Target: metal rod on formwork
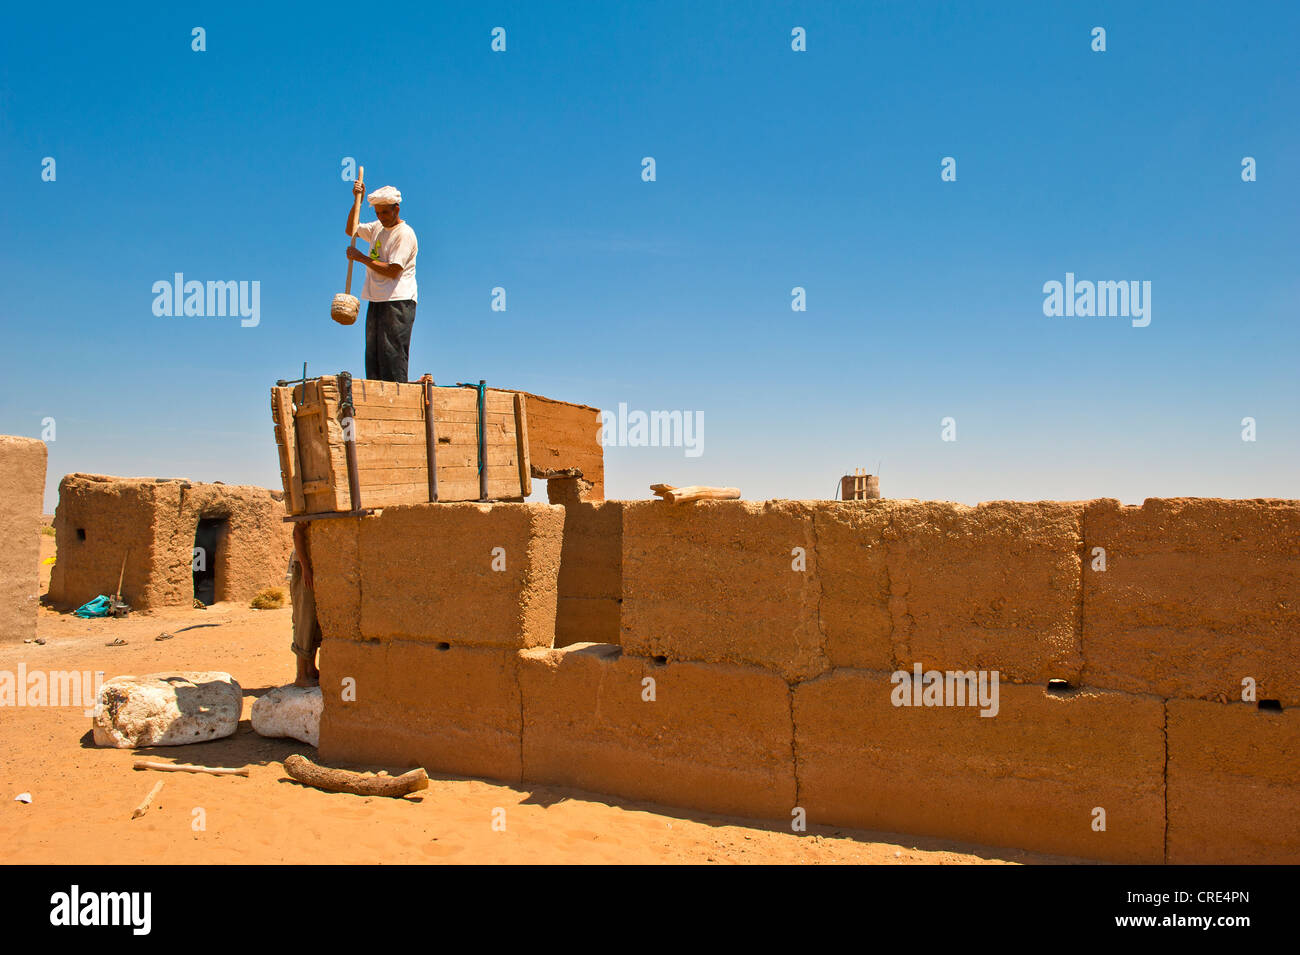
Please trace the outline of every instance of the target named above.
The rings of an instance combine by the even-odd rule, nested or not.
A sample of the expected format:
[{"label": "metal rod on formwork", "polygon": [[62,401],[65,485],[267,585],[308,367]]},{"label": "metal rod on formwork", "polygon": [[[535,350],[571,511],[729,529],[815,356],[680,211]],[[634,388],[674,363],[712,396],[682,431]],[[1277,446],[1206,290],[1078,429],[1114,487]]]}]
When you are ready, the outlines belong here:
[{"label": "metal rod on formwork", "polygon": [[478,393],[478,418],[479,422],[478,437],[478,442],[480,501],[485,501],[489,500],[488,489],[488,464],[486,452],[486,396],[485,380],[480,379]]},{"label": "metal rod on formwork", "polygon": [[423,395],[425,410],[426,458],[428,474],[428,485],[429,501],[438,502],[436,448],[436,430],[433,395],[433,387],[434,383],[431,375],[425,373],[420,380],[423,386]]},{"label": "metal rod on formwork", "polygon": [[361,510],[358,462],[355,438],[355,410],[352,391],[352,376],[347,372],[340,372],[338,376],[340,395],[339,412],[341,420],[347,422],[344,428],[344,440],[347,464],[351,508],[355,513]]}]

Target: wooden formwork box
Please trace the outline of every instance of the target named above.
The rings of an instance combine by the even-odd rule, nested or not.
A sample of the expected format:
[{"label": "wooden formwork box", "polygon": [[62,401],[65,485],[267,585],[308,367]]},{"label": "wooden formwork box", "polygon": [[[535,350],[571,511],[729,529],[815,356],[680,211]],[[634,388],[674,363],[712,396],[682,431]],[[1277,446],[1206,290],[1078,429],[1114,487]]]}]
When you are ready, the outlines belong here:
[{"label": "wooden formwork box", "polygon": [[844,501],[877,499],[881,498],[878,475],[865,474],[860,468],[852,475],[846,475],[841,478],[840,498]]},{"label": "wooden formwork box", "polygon": [[[440,501],[521,500],[531,494],[526,395],[495,389],[483,389],[482,440],[485,489],[480,478],[479,389],[472,387],[437,387],[430,381],[400,383],[355,379],[342,373],[271,388],[271,404],[287,513],[291,516],[358,512],[393,505]],[[350,417],[355,452],[355,495],[351,479],[346,423]],[[431,400],[433,415],[430,422],[427,405]],[[437,481],[430,481],[430,461]]]}]

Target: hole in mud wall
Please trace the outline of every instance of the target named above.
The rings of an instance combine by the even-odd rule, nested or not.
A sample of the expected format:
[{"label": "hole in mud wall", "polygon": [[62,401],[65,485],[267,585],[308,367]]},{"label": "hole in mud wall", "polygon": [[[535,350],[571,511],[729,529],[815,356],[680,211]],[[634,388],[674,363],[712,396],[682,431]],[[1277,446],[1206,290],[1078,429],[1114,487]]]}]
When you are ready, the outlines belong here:
[{"label": "hole in mud wall", "polygon": [[1258,710],[1264,711],[1281,712],[1283,708],[1279,699],[1260,699],[1257,705]]},{"label": "hole in mud wall", "polygon": [[86,532],[84,528],[76,528],[77,539],[80,541],[86,541]]},{"label": "hole in mud wall", "polygon": [[217,572],[228,529],[228,522],[223,518],[201,518],[197,525],[194,542],[193,566],[193,586],[195,599],[210,606],[223,596]]},{"label": "hole in mud wall", "polygon": [[658,655],[653,657],[653,661],[656,666],[666,666],[668,662],[667,657],[662,655]]},{"label": "hole in mud wall", "polygon": [[439,642],[437,645],[437,649],[440,651],[445,651],[450,649],[450,643],[446,642]]},{"label": "hole in mud wall", "polygon": [[1069,682],[1062,679],[1050,679],[1047,685],[1047,692],[1056,695],[1061,695],[1073,692],[1076,688]]}]

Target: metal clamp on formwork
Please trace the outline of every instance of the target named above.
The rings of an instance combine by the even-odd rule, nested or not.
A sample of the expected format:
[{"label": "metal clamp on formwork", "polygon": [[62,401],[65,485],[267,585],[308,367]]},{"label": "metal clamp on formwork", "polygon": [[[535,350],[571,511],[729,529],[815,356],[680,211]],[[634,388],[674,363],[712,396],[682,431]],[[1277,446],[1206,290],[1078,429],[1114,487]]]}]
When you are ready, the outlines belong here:
[{"label": "metal clamp on formwork", "polygon": [[303,368],[302,377],[297,379],[292,379],[288,380],[284,379],[277,380],[276,385],[278,387],[285,387],[292,384],[303,383],[307,381],[307,363],[303,362]]},{"label": "metal clamp on formwork", "polygon": [[423,389],[423,397],[425,413],[426,457],[428,476],[429,502],[438,502],[436,447],[436,430],[433,394],[434,381],[431,375],[426,373],[420,379]]},{"label": "metal clamp on formwork", "polygon": [[343,426],[343,433],[348,472],[348,477],[351,508],[354,513],[361,511],[359,470],[355,437],[355,410],[352,391],[352,377],[349,372],[341,371],[337,377],[340,396],[339,407],[339,419]]},{"label": "metal clamp on formwork", "polygon": [[486,385],[485,380],[480,380],[477,386],[465,383],[457,383],[459,387],[477,388],[477,432],[478,466],[480,493],[480,502],[489,502],[486,446],[485,415],[486,411],[485,404]]}]

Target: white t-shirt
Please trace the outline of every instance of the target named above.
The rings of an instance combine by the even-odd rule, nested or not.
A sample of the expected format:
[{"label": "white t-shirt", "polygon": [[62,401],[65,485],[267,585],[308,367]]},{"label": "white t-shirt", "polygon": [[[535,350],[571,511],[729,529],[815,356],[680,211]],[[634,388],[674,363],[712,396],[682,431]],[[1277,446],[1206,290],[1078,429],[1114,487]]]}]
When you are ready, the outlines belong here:
[{"label": "white t-shirt", "polygon": [[[417,300],[416,263],[418,244],[414,231],[405,221],[401,222],[391,229],[383,229],[378,220],[358,224],[355,233],[359,247],[368,253],[371,259],[404,266],[397,279],[387,279],[358,262],[358,267],[365,268],[366,276],[361,297],[369,301]],[[363,243],[369,243],[369,249],[364,249]]]}]

